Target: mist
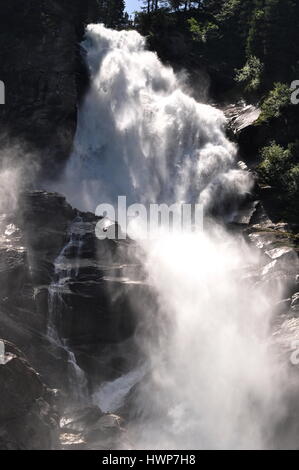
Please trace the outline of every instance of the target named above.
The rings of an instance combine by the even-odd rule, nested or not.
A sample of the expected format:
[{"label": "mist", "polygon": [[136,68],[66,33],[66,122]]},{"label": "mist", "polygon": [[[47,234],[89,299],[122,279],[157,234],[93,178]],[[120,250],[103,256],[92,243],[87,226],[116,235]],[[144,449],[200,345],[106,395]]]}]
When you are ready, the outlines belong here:
[{"label": "mist", "polygon": [[1,213],[14,212],[17,208],[20,194],[25,190],[34,185],[38,171],[40,165],[37,156],[34,152],[29,153],[21,143],[10,144],[4,145],[0,153],[0,209]]},{"label": "mist", "polygon": [[[208,105],[199,103],[187,93],[171,68],[163,66],[156,54],[146,50],[144,38],[134,31],[111,31],[100,25],[89,25],[84,46],[91,77],[91,88],[79,113],[79,123],[73,152],[64,174],[53,188],[64,193],[72,204],[80,209],[94,210],[99,203],[116,203],[118,196],[126,195],[129,203],[139,202],[147,206],[152,203],[200,203],[209,217],[209,222],[202,233],[169,233],[166,229],[153,239],[140,241],[140,259],[147,274],[147,279],[157,298],[157,311],[152,312],[154,306],[144,303],[140,316],[144,317],[144,331],[155,331],[152,335],[139,334],[137,340],[147,359],[146,373],[134,391],[135,418],[129,428],[140,449],[266,449],[274,446],[276,429],[287,416],[287,368],[285,362],[278,361],[271,328],[274,314],[274,303],[282,297],[285,286],[281,286],[272,291],[257,283],[255,274],[264,267],[258,250],[247,244],[242,235],[230,233],[225,226],[253,188],[252,175],[237,168],[237,148],[225,136],[225,118],[222,112]],[[130,377],[94,394],[100,400],[104,393],[105,411],[114,411],[104,392],[118,388],[126,393],[135,385]]]},{"label": "mist", "polygon": [[93,210],[101,203],[116,204],[118,196],[125,195],[129,205],[136,202],[147,205],[156,202],[170,204],[183,201],[189,203],[202,202],[207,209],[213,209],[217,199],[220,211],[221,200],[233,205],[252,189],[252,180],[248,174],[237,169],[235,162],[237,147],[226,139],[224,129],[226,121],[222,112],[210,106],[196,102],[186,91],[184,84],[176,76],[172,68],[163,66],[156,54],[146,50],[145,39],[135,31],[116,31],[107,29],[100,25],[89,25],[84,43],[91,81],[91,86],[78,116],[78,126],[74,144],[74,151],[60,180],[50,187],[64,193],[72,204],[80,209]]},{"label": "mist", "polygon": [[159,341],[150,342],[143,338],[142,343],[151,365],[150,378],[139,388],[137,396],[137,428],[132,430],[140,448],[190,449],[266,449],[274,445],[275,426],[286,416],[286,382],[287,374],[284,363],[278,363],[271,331],[273,308],[266,292],[254,282],[254,274],[260,264],[259,255],[246,245],[242,239],[228,234],[219,226],[215,226],[205,233],[185,236],[170,234],[144,245],[147,255],[146,266],[149,281],[156,291],[159,303],[159,311],[157,317],[161,320]]}]

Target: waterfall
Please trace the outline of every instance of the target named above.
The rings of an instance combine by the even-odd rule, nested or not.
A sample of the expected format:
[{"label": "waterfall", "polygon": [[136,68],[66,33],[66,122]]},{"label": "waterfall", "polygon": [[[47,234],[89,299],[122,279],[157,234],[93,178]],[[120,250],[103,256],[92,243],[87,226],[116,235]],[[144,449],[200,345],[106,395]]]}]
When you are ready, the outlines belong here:
[{"label": "waterfall", "polygon": [[59,330],[61,319],[63,301],[63,294],[69,290],[68,283],[72,280],[77,278],[79,274],[80,260],[80,256],[83,243],[84,225],[81,217],[78,216],[73,222],[69,230],[69,239],[54,262],[54,279],[49,287],[48,304],[48,310],[49,312],[47,334],[50,341],[63,348],[66,353],[68,360],[68,369],[69,386],[72,397],[75,403],[84,402],[87,396],[87,380],[84,372],[78,365],[74,354],[67,344],[66,340],[62,338]]},{"label": "waterfall", "polygon": [[226,139],[224,131],[225,119],[223,113],[210,106],[198,103],[187,94],[171,68],[163,67],[156,54],[145,50],[145,40],[136,31],[120,32],[107,29],[100,25],[90,25],[88,29],[84,45],[91,76],[91,88],[80,112],[74,151],[60,188],[78,209],[95,210],[96,205],[102,202],[115,202],[118,195],[126,195],[129,203],[141,203],[145,204],[157,202],[171,204],[178,201],[191,202],[199,201],[208,208],[237,200],[250,190],[252,183],[247,173],[237,169],[235,163],[236,147]]},{"label": "waterfall", "polygon": [[[249,173],[236,166],[237,149],[225,136],[225,119],[223,113],[209,105],[197,103],[171,68],[163,66],[156,54],[146,50],[144,38],[134,31],[112,31],[100,25],[89,25],[84,46],[91,77],[91,88],[80,111],[74,151],[58,187],[77,208],[92,210],[100,203],[115,203],[118,196],[125,195],[130,203],[200,203],[208,214],[217,216],[202,233],[164,233],[152,240],[142,240],[140,256],[158,300],[158,338],[142,337],[139,342],[148,359],[148,367],[152,372],[146,382],[137,389],[134,403],[140,420],[132,425],[136,446],[141,448],[260,449],[271,447],[275,428],[284,417],[285,372],[273,351],[271,328],[273,301],[279,298],[280,292],[266,293],[254,280],[261,267],[260,255],[246,244],[242,236],[230,234],[222,223],[232,219],[234,212],[253,186]],[[143,313],[149,322],[157,321],[145,314],[152,307],[145,304]]]}]

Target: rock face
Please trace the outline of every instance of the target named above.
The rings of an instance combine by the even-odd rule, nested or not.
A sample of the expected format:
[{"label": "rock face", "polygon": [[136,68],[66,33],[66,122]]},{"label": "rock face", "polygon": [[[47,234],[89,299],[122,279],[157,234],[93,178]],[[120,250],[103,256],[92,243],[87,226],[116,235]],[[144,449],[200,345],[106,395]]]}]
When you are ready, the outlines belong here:
[{"label": "rock face", "polygon": [[[249,241],[259,249],[263,253],[261,270],[257,275],[257,282],[262,284],[266,290],[269,289],[269,295],[272,300],[275,298],[275,293],[281,291],[280,286],[284,284],[284,290],[283,295],[286,300],[296,292],[296,278],[299,268],[298,251],[299,253],[299,240],[296,234],[293,233],[286,223],[273,223],[266,215],[261,204],[260,204],[256,212],[253,216],[251,225],[246,230]],[[277,306],[279,310],[287,313],[289,302],[282,302]]]},{"label": "rock face", "polygon": [[223,111],[228,120],[228,126],[230,137],[235,140],[236,140],[239,146],[240,156],[245,162],[247,165],[252,166],[258,161],[258,150],[260,143],[260,137],[258,134],[259,128],[255,124],[261,114],[261,110],[255,106],[249,105],[241,101],[235,104],[229,105],[223,108]]},{"label": "rock face", "polygon": [[[32,358],[34,367],[40,370],[43,363],[47,363],[45,376],[50,375],[53,387],[58,387],[62,377],[56,374],[60,370],[63,375],[63,349],[56,344],[49,344],[48,329],[52,306],[51,301],[55,303],[54,321],[58,336],[74,348],[80,350],[86,362],[86,356],[94,347],[101,348],[122,343],[134,335],[138,313],[132,309],[130,300],[133,295],[136,299],[135,306],[147,293],[147,288],[143,280],[138,260],[134,259],[133,250],[127,241],[107,240],[98,240],[94,230],[99,219],[91,214],[84,214],[71,208],[66,202],[64,197],[58,194],[38,191],[21,194],[18,215],[3,215],[1,220],[0,267],[1,290],[0,309],[5,314],[0,317],[0,332],[5,333],[5,338],[13,342],[17,342],[27,355]],[[42,353],[35,355],[37,344],[46,354],[45,358]],[[56,373],[47,372],[52,361]],[[34,336],[34,344],[30,341]]]},{"label": "rock face", "polygon": [[5,348],[5,356],[1,357],[0,372],[0,381],[1,385],[0,394],[1,399],[0,420],[0,448],[3,450],[21,450],[52,449],[58,447],[58,419],[51,402],[51,391],[42,382],[38,374],[30,366],[19,350],[9,343],[4,342]]},{"label": "rock face", "polygon": [[[144,311],[144,304],[152,306],[152,312],[146,311],[147,315],[156,315],[155,295],[148,286],[137,255],[137,248],[131,240],[99,240],[96,236],[96,226],[100,219],[89,213],[82,213],[72,208],[61,195],[42,191],[27,191],[20,196],[17,212],[0,216],[0,338],[5,340],[10,354],[0,367],[0,400],[7,404],[1,412],[0,448],[59,448],[59,433],[63,448],[93,449],[130,448],[119,417],[90,408],[73,411],[74,406],[81,406],[79,390],[88,394],[89,404],[104,381],[112,381],[134,369],[143,359],[136,333],[142,331],[141,337],[155,337],[155,316],[149,321]],[[244,281],[269,290],[269,296],[277,314],[277,337],[279,342],[287,340],[288,348],[295,333],[294,325],[298,320],[298,239],[286,224],[275,224],[268,218],[260,203],[253,203],[234,225],[233,230],[243,231],[249,241],[261,252],[259,269],[243,273]],[[136,402],[140,385],[136,383],[123,406],[120,413],[130,420],[136,420]],[[50,389],[59,389],[60,400],[55,404]],[[143,387],[154,386],[150,376],[144,379]],[[66,418],[58,430],[57,414]],[[276,294],[284,284],[283,300]],[[72,409],[66,413],[65,408],[71,405]],[[79,391],[75,398],[74,390]]]},{"label": "rock face", "polygon": [[45,174],[56,173],[69,155],[71,149],[77,121],[77,105],[86,84],[87,76],[81,57],[79,43],[83,37],[85,24],[94,20],[95,0],[88,0],[84,2],[80,0],[11,0],[1,5],[0,28],[0,79],[5,83],[6,104],[0,107],[1,146],[9,146],[16,137],[26,150],[35,152]]},{"label": "rock face", "polygon": [[60,423],[61,427],[61,433],[60,437],[63,450],[70,450],[74,449],[79,450],[105,450],[112,449],[117,450],[124,449],[128,450],[131,447],[127,440],[122,418],[116,415],[107,413],[107,414],[102,413],[100,409],[96,406],[90,406],[82,409],[74,410],[62,418]]},{"label": "rock face", "polygon": [[65,203],[65,199],[57,195],[40,192],[23,193],[18,212],[13,214],[2,214],[0,220],[0,277],[1,281],[0,294],[0,337],[17,344],[29,360],[31,365],[42,374],[42,378],[48,378],[48,384],[57,388],[60,383],[65,384],[65,362],[66,358],[63,349],[52,345],[47,337],[48,293],[47,287],[50,283],[53,275],[53,261],[65,240],[67,227],[75,212]]},{"label": "rock face", "polygon": [[252,105],[247,105],[241,101],[240,103],[234,104],[227,106],[223,110],[225,114],[229,121],[229,125],[235,135],[241,132],[241,131],[254,123],[259,117],[261,113],[260,109]]},{"label": "rock face", "polygon": [[[137,259],[130,241],[100,240],[96,237],[95,228],[99,219],[92,214],[80,212],[71,208],[62,195],[40,191],[29,191],[21,194],[17,211],[13,213],[2,214],[0,218],[0,338],[20,348],[6,364],[0,367],[1,383],[7,382],[10,387],[0,386],[0,400],[8,401],[9,394],[11,399],[6,408],[7,418],[14,416],[14,409],[18,414],[15,427],[10,428],[3,417],[3,425],[8,433],[1,444],[0,448],[44,448],[46,439],[49,446],[54,446],[47,419],[45,432],[39,432],[40,439],[27,440],[18,426],[20,422],[27,422],[24,409],[28,410],[28,425],[32,436],[31,424],[38,430],[40,416],[49,416],[50,422],[56,411],[44,397],[48,388],[60,390],[59,412],[79,398],[75,393],[81,386],[79,379],[93,393],[93,387],[105,380],[113,379],[133,367],[139,358],[134,338],[145,296],[150,295]],[[130,303],[134,297],[134,308]],[[97,427],[94,432],[100,434]],[[24,385],[26,393],[22,391]]]}]

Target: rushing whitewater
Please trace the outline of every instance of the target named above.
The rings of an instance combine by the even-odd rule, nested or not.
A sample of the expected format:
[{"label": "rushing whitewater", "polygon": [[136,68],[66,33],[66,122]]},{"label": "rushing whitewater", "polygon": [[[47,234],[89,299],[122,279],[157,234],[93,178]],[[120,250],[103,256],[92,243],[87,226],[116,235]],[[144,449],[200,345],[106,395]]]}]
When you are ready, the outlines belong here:
[{"label": "rushing whitewater", "polygon": [[[67,356],[69,366],[68,377],[72,394],[72,399],[76,404],[84,401],[87,395],[87,381],[84,373],[77,364],[75,356],[64,340],[60,335],[59,328],[61,320],[61,313],[63,301],[62,293],[69,290],[68,282],[73,279],[77,278],[79,273],[79,262],[81,249],[83,245],[82,233],[83,233],[82,227],[84,224],[81,218],[77,217],[73,222],[70,228],[69,239],[59,255],[54,262],[55,278],[49,287],[48,305],[49,309],[49,315],[47,333],[49,340],[59,347],[63,348]],[[75,265],[67,256],[73,251],[75,254]]]},{"label": "rushing whitewater", "polygon": [[[148,274],[148,281],[156,293],[159,307],[153,316],[148,314],[153,308],[146,304],[140,314],[150,322],[159,322],[157,337],[140,337],[140,343],[147,357],[147,373],[135,391],[134,405],[138,420],[130,427],[136,446],[142,448],[201,448],[271,448],[275,427],[284,416],[284,375],[271,348],[271,297],[254,283],[254,272],[259,269],[259,257],[240,237],[231,235],[214,221],[203,233],[166,233],[153,240],[143,241],[141,260]],[[236,147],[225,137],[225,119],[222,113],[210,106],[196,102],[170,68],[163,66],[155,54],[145,49],[145,40],[136,32],[109,30],[100,25],[89,25],[84,46],[91,77],[91,87],[80,112],[74,151],[59,188],[77,208],[94,210],[99,203],[116,203],[117,196],[126,195],[130,203],[200,203],[209,214],[223,215],[222,221],[231,219],[239,204],[251,189],[252,183],[249,174],[236,168]],[[112,402],[120,402],[122,391],[129,392],[132,376],[107,385],[95,396],[104,401],[106,411]],[[108,400],[111,389],[117,400]],[[277,290],[275,300],[281,294]],[[119,385],[120,393],[114,391]]]},{"label": "rushing whitewater", "polygon": [[212,107],[198,103],[184,92],[172,69],[164,67],[154,53],[145,50],[145,40],[136,32],[119,32],[107,29],[99,25],[90,25],[84,45],[91,76],[91,88],[80,113],[74,153],[67,170],[62,189],[74,204],[81,209],[95,210],[96,205],[102,202],[116,202],[117,195],[126,195],[129,203],[154,203],[194,202],[200,200],[207,208],[224,199],[229,200],[247,193],[250,187],[250,181],[247,174],[233,167],[236,153],[235,147],[225,137],[223,130],[225,120],[223,114]]}]

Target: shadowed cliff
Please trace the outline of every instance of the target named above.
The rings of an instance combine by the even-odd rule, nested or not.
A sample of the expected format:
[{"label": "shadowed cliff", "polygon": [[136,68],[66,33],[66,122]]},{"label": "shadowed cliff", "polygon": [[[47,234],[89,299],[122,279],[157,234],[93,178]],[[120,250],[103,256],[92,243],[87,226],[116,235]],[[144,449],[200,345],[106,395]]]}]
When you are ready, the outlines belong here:
[{"label": "shadowed cliff", "polygon": [[70,153],[77,122],[77,105],[84,91],[87,80],[87,74],[81,57],[79,44],[83,37],[85,24],[95,20],[95,0],[55,0],[51,1],[29,0],[12,0],[1,5],[0,28],[0,79],[5,83],[6,93],[6,104],[0,107],[1,146],[8,146],[16,140],[22,144],[27,152],[33,152],[39,156],[43,174],[55,174],[61,167]]}]

